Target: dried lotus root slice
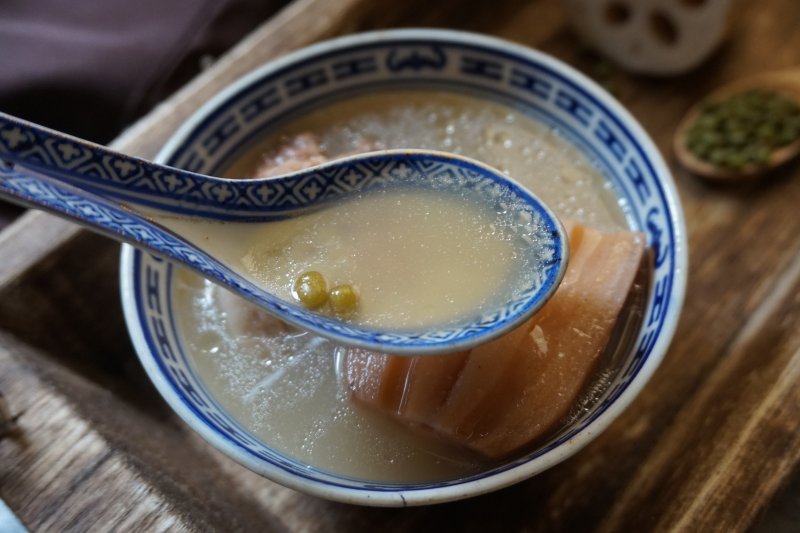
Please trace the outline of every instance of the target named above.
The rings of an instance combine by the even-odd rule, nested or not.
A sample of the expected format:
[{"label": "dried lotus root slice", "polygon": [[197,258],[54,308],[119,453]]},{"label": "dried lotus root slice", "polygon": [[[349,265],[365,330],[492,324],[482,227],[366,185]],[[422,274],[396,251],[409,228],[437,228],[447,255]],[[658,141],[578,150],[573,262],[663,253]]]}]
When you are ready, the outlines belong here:
[{"label": "dried lotus root slice", "polygon": [[627,70],[639,73],[658,75],[679,74],[697,66],[714,51],[724,38],[731,0],[566,0],[569,16],[575,31],[592,46]]}]

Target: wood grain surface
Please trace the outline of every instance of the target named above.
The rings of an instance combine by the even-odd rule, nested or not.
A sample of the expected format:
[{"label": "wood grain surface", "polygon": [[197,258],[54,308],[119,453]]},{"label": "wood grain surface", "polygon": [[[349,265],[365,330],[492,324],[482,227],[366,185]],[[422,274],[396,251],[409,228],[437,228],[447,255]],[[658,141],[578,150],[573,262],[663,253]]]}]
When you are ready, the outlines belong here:
[{"label": "wood grain surface", "polygon": [[504,0],[468,3],[456,1],[297,0],[202,75],[131,128],[115,144],[116,148],[149,157],[195,108],[231,80],[273,57],[319,39],[353,31],[396,26],[434,26],[467,29],[497,35],[546,51],[607,84],[649,132],[673,168],[687,218],[691,263],[687,297],[676,337],[661,367],[633,405],[599,438],[574,457],[532,479],[496,493],[456,503],[411,509],[371,509],[328,502],[286,489],[247,471],[208,446],[170,411],[143,374],[126,335],[118,300],[117,245],[40,213],[27,213],[0,234],[0,389],[19,418],[20,435],[0,440],[0,495],[30,530],[247,531],[374,531],[443,530],[486,531],[740,531],[756,528],[783,486],[796,476],[800,457],[800,165],[791,164],[767,180],[731,186],[708,185],[677,168],[669,152],[671,136],[683,113],[712,88],[745,75],[800,65],[800,5],[794,0],[739,2],[727,42],[706,64],[692,73],[668,80],[639,77],[619,71],[585,50],[566,26],[562,3],[551,0]]}]

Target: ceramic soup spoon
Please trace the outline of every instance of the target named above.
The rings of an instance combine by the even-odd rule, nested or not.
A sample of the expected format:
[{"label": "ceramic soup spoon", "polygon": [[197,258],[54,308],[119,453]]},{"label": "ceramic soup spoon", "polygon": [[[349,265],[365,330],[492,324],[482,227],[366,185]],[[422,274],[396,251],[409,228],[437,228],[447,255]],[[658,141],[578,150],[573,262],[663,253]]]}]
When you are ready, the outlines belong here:
[{"label": "ceramic soup spoon", "polygon": [[[136,158],[0,113],[0,196],[18,204],[39,208],[77,222],[110,237],[187,266],[257,304],[284,321],[342,343],[391,353],[421,355],[461,350],[496,337],[522,323],[546,302],[564,275],[569,250],[564,229],[551,211],[537,198],[498,171],[472,160],[450,154],[418,150],[382,151],[344,158],[303,170],[271,178],[236,180],[205,176]],[[366,326],[314,311],[270,293],[245,274],[220,259],[214,240],[199,242],[157,223],[160,215],[262,224],[285,219],[335,205],[337,201],[394,183],[402,185],[406,181],[443,191],[470,189],[489,202],[512,212],[513,219],[520,222],[514,229],[525,241],[537,243],[537,258],[530,281],[507,302],[463,320],[427,328],[388,329]]]}]

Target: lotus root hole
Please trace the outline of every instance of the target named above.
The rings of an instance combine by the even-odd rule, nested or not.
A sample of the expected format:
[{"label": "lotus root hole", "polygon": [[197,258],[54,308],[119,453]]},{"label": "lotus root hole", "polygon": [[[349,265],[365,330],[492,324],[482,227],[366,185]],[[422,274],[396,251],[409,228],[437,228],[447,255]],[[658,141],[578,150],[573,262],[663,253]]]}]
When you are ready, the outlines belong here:
[{"label": "lotus root hole", "polygon": [[607,21],[612,25],[620,25],[625,23],[630,19],[631,13],[630,7],[626,4],[622,2],[609,2],[606,6],[604,15]]},{"label": "lotus root hole", "polygon": [[651,30],[657,40],[666,45],[674,45],[678,39],[678,30],[673,20],[667,15],[661,11],[655,11],[650,14],[649,20]]}]

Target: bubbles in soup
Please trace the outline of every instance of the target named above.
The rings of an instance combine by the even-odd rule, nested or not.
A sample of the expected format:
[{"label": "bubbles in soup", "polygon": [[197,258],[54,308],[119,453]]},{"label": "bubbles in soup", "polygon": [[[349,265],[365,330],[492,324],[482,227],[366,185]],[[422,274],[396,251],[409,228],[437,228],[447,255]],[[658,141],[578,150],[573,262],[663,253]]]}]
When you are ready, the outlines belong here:
[{"label": "bubbles in soup", "polygon": [[[274,448],[316,468],[356,478],[388,482],[421,482],[456,478],[478,472],[487,466],[473,455],[432,438],[410,432],[388,418],[352,403],[344,381],[336,377],[336,346],[326,340],[291,329],[248,304],[186,271],[177,276],[175,298],[182,336],[190,358],[214,395],[247,429]],[[298,118],[234,165],[228,174],[232,176],[250,176],[268,151],[285,139],[297,139],[302,132],[313,131],[320,144],[304,154],[310,158],[335,156],[367,148],[424,148],[458,152],[502,169],[547,202],[562,219],[572,219],[603,231],[626,229],[624,206],[614,195],[609,185],[580,153],[547,127],[509,108],[460,95],[412,91],[394,94],[375,94],[344,101]],[[619,353],[625,352],[629,338],[615,338],[606,349],[587,386],[562,424],[580,415],[605,391]],[[286,158],[272,157],[270,165],[284,165]],[[645,286],[639,285],[633,289],[643,295]]]}]

